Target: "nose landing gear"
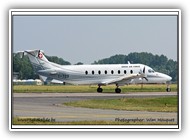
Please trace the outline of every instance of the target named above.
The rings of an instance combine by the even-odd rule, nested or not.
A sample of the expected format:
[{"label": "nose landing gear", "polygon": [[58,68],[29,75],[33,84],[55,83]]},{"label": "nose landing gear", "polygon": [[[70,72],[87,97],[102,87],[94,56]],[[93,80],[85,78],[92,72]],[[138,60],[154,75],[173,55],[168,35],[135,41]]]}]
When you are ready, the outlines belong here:
[{"label": "nose landing gear", "polygon": [[166,82],[167,86],[166,91],[169,92],[171,92],[170,83],[169,81],[167,84]]}]

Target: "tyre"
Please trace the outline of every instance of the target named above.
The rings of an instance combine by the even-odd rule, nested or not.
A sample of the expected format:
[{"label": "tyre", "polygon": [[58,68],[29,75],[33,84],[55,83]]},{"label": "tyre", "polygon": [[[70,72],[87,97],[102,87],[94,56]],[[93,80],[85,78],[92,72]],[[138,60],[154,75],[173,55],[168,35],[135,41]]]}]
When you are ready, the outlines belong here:
[{"label": "tyre", "polygon": [[171,88],[167,88],[166,90],[167,92],[171,92]]},{"label": "tyre", "polygon": [[117,93],[121,93],[121,89],[120,88],[116,88],[115,91]]},{"label": "tyre", "polygon": [[97,92],[100,93],[104,90],[101,88],[97,88]]}]

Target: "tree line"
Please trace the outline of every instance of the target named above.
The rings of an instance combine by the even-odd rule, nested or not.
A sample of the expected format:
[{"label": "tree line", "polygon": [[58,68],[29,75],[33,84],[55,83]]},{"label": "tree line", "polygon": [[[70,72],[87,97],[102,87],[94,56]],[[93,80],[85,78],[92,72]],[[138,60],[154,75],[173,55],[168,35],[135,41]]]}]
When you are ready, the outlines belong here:
[{"label": "tree line", "polygon": [[[138,63],[147,65],[151,67],[156,71],[164,73],[171,76],[172,77],[172,81],[177,81],[178,71],[177,61],[171,60],[173,59],[168,59],[166,56],[162,55],[154,55],[151,53],[144,52],[140,53],[138,53],[134,52],[127,55],[123,55],[121,54],[112,56],[108,58],[102,59],[97,61],[93,61],[95,62],[91,64],[127,64],[128,62],[133,63]],[[25,56],[21,59],[18,55],[14,55],[13,58],[13,72],[17,72],[19,73],[18,78],[21,79],[35,79],[39,78],[37,74],[35,73],[34,72],[31,64],[27,56]],[[62,65],[71,65],[71,63],[63,59],[56,56],[46,56],[49,61]],[[81,62],[79,62],[75,65],[80,65],[84,64]]]},{"label": "tree line", "polygon": [[177,81],[178,71],[178,65],[177,61],[171,60],[173,59],[168,59],[166,56],[162,55],[154,55],[151,53],[143,52],[139,53],[135,52],[127,55],[123,55],[121,54],[112,56],[108,58],[102,59],[94,62],[93,64],[127,64],[128,62],[132,63],[136,64],[134,63],[144,64],[149,66],[154,69],[154,70],[159,72],[164,73],[172,77],[172,81]]}]

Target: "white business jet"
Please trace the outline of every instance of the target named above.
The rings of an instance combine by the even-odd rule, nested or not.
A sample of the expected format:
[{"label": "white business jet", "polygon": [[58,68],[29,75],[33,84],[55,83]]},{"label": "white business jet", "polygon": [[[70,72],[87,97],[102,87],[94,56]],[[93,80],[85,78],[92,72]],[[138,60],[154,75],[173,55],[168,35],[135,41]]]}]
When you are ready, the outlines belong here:
[{"label": "white business jet", "polygon": [[[130,64],[128,61],[128,64],[115,64],[93,65],[59,65],[51,62],[47,60],[42,50],[25,50],[27,51],[22,51],[17,53],[22,57],[23,55],[27,55],[36,73],[41,77],[44,82],[48,82],[54,80],[62,81],[64,85],[64,83],[68,83],[78,85],[94,85],[94,84],[98,85],[97,92],[103,92],[102,86],[104,85],[115,84],[116,86],[115,92],[120,94],[121,90],[119,87],[120,86],[132,83],[168,83],[171,81],[171,77],[167,75],[162,73],[156,72],[151,68],[150,67],[143,64]],[[171,91],[169,84],[167,84],[167,91]]]}]

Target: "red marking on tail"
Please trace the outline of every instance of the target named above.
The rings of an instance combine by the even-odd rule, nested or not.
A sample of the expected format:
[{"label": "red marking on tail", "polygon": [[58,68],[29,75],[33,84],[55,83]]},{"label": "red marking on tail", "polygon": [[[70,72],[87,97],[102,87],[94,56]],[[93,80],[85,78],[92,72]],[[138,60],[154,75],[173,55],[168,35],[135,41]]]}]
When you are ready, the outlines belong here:
[{"label": "red marking on tail", "polygon": [[39,51],[38,56],[40,59],[43,57],[43,54],[40,52]]}]

